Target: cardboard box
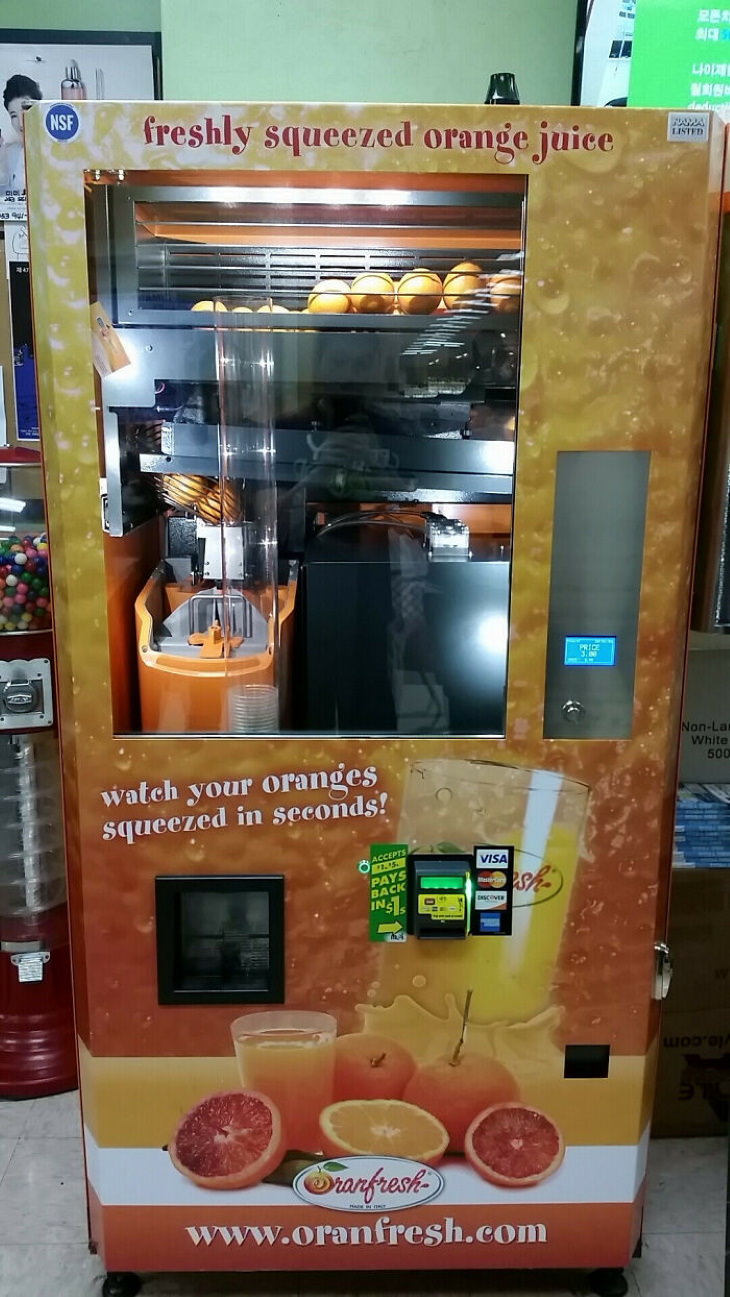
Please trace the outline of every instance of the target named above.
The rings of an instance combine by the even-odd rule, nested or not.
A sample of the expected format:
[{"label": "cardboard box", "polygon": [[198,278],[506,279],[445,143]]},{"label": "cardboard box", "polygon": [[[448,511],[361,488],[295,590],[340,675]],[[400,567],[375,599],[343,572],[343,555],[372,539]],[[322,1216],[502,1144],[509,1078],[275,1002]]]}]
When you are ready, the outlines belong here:
[{"label": "cardboard box", "polygon": [[726,1133],[730,1106],[730,869],[675,869],[674,873],[669,932],[669,945],[674,965],[674,975],[663,1013],[658,1079],[653,1126],[654,1136],[714,1135]]},{"label": "cardboard box", "polygon": [[676,806],[673,863],[678,866],[730,868],[730,784],[680,784]]},{"label": "cardboard box", "polygon": [[680,781],[688,783],[715,783],[730,782],[730,635],[694,633],[690,637],[681,742]]}]

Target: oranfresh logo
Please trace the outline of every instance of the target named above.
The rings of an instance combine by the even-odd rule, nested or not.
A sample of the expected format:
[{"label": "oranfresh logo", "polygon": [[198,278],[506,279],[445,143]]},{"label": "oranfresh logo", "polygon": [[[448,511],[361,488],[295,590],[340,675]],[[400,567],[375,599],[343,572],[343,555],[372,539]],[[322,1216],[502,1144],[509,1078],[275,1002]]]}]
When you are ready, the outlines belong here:
[{"label": "oranfresh logo", "polygon": [[334,1161],[324,1161],[300,1172],[293,1182],[293,1190],[303,1202],[345,1212],[382,1211],[394,1211],[428,1203],[439,1195],[444,1185],[444,1177],[435,1168],[407,1159],[383,1157],[353,1156]]},{"label": "oranfresh logo", "polygon": [[514,885],[514,908],[520,908],[537,905],[553,899],[564,887],[563,873],[555,866],[546,861],[537,862],[536,867],[525,867],[516,863]]}]

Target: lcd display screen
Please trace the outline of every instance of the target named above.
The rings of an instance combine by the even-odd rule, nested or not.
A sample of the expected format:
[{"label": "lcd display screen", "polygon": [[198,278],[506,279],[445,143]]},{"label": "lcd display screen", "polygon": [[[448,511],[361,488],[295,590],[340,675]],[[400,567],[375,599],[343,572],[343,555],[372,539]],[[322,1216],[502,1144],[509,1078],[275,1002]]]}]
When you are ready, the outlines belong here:
[{"label": "lcd display screen", "polygon": [[615,665],[616,659],[616,636],[566,636],[564,650],[564,666],[592,667],[611,667]]}]

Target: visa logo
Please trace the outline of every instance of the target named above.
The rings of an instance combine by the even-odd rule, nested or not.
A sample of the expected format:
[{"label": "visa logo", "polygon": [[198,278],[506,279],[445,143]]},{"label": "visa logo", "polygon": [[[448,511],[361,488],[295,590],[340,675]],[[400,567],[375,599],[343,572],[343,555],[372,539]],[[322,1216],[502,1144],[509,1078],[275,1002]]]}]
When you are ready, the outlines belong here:
[{"label": "visa logo", "polygon": [[476,864],[477,868],[498,865],[503,867],[509,865],[509,850],[506,848],[477,848],[476,853]]}]

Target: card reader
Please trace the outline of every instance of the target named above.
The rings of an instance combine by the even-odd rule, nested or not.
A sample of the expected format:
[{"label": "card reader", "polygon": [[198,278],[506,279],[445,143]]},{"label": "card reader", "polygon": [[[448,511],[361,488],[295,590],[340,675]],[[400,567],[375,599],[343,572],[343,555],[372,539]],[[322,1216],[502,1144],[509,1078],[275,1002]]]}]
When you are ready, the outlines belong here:
[{"label": "card reader", "polygon": [[473,882],[473,857],[469,855],[428,855],[412,854],[409,858],[409,932],[420,939],[464,939],[470,931]]}]

